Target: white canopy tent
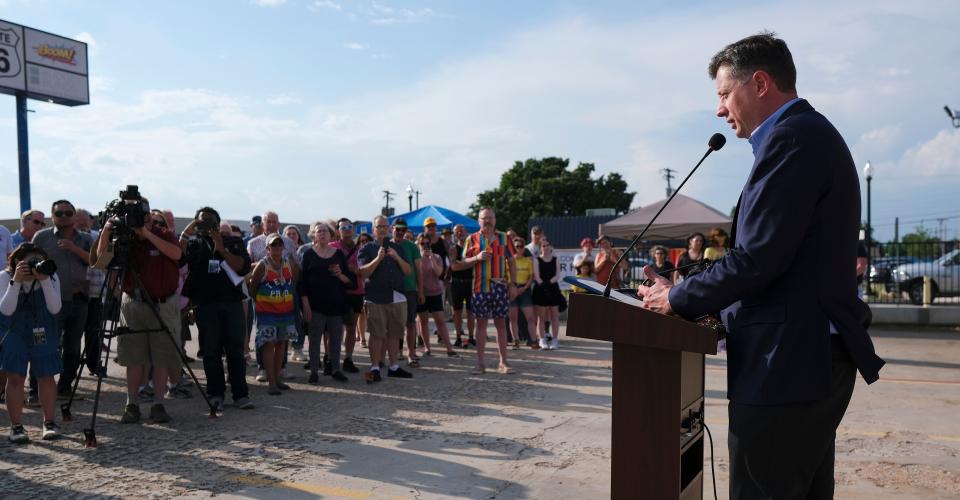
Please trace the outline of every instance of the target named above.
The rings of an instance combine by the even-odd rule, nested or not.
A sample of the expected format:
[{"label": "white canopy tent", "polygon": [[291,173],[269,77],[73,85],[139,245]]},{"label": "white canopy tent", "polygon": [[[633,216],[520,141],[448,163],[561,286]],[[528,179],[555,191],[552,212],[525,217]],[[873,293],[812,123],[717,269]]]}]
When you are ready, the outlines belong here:
[{"label": "white canopy tent", "polygon": [[[691,232],[700,232],[706,234],[714,227],[719,227],[730,233],[731,219],[717,210],[699,201],[678,193],[674,199],[644,236],[644,240],[670,240],[685,239]],[[666,201],[665,199],[628,213],[599,226],[601,234],[630,240],[640,233]]]}]

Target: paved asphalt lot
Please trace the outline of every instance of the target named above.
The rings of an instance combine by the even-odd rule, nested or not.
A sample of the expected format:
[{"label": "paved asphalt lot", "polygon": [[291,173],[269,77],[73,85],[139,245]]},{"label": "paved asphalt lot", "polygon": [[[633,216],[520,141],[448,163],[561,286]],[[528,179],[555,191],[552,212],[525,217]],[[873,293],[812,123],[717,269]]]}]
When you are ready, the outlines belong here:
[{"label": "paved asphalt lot", "polygon": [[[306,385],[306,372],[294,365],[293,390],[280,396],[267,396],[265,387],[253,381],[254,368],[248,370],[256,410],[240,410],[229,405],[221,418],[209,420],[201,398],[166,402],[173,421],[167,424],[118,424],[123,402],[121,369],[112,363],[104,386],[96,449],[84,449],[81,432],[92,408],[92,382],[85,378],[74,411],[76,420],[64,424],[65,437],[53,442],[39,441],[39,414],[29,409],[24,422],[34,441],[22,447],[0,441],[0,497],[101,497],[356,498],[599,498],[609,497],[611,346],[599,342],[564,338],[559,351],[510,351],[517,374],[469,375],[473,354],[466,351],[462,359],[426,358],[413,380],[388,380],[369,387],[356,374],[344,385],[324,376],[319,386]],[[869,387],[859,381],[838,437],[837,498],[960,498],[960,425],[956,425],[960,393],[960,330],[876,329],[872,332],[881,355],[889,361],[879,382]],[[714,432],[719,497],[726,498],[727,462],[726,452],[725,357],[707,358],[707,420]],[[705,473],[705,491],[711,492],[709,472]]]}]

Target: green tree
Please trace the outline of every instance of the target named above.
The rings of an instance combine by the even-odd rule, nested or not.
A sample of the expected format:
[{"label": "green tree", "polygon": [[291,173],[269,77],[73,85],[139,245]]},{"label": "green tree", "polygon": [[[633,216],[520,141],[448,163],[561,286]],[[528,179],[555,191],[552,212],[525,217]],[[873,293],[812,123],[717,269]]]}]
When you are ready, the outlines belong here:
[{"label": "green tree", "polygon": [[549,157],[541,159],[529,159],[524,162],[518,161],[502,175],[499,186],[493,189],[479,193],[476,201],[470,208],[469,215],[476,217],[480,209],[486,206],[495,208],[498,228],[512,228],[522,235],[526,235],[528,221],[531,217],[584,215],[587,208],[613,208],[619,213],[627,212],[636,193],[627,191],[627,183],[619,173],[614,172],[592,179],[596,167],[591,163],[579,163],[574,169],[569,169],[569,159]]},{"label": "green tree", "polygon": [[901,239],[901,254],[905,255],[918,257],[922,259],[927,259],[939,257],[941,253],[942,245],[939,245],[940,239],[932,234],[928,229],[921,225],[914,228],[914,232],[904,235]]}]

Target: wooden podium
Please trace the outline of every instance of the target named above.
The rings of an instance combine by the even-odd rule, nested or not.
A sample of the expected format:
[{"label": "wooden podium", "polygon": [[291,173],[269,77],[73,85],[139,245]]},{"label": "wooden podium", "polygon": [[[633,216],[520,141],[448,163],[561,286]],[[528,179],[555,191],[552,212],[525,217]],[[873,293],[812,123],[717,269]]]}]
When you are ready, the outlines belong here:
[{"label": "wooden podium", "polygon": [[666,316],[600,295],[578,293],[570,295],[566,335],[613,342],[611,497],[617,499],[702,499],[704,447],[702,423],[704,403],[704,354],[716,354],[718,336],[713,330],[679,318]]}]

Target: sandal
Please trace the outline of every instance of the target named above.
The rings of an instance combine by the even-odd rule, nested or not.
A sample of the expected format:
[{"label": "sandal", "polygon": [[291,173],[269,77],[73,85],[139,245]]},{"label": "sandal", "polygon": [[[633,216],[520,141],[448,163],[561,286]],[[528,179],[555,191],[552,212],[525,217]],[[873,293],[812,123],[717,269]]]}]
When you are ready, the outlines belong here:
[{"label": "sandal", "polygon": [[498,369],[499,373],[504,374],[510,374],[514,372],[512,368],[506,365],[500,365]]},{"label": "sandal", "polygon": [[420,366],[420,364],[418,360],[414,359],[408,362],[408,367],[413,368],[419,368]]}]

